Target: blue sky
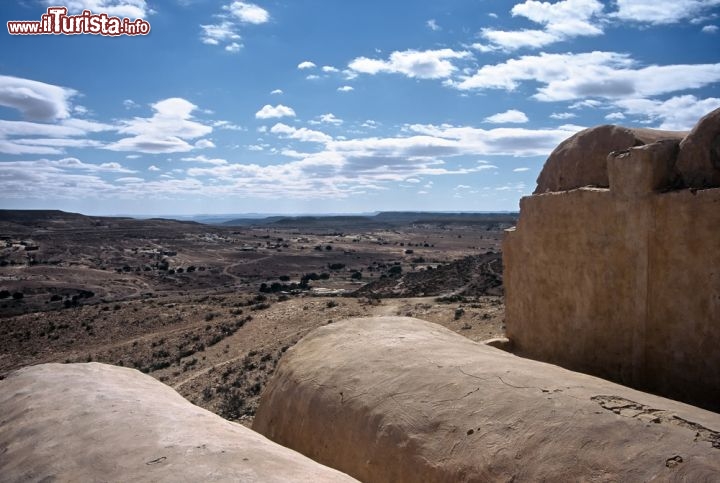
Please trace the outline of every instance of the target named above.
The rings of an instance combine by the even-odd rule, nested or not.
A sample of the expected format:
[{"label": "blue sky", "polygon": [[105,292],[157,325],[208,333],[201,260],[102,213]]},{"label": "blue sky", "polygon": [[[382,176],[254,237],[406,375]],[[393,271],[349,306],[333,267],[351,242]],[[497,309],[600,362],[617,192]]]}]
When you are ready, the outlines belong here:
[{"label": "blue sky", "polygon": [[[531,193],[545,158],[558,143],[584,127],[608,123],[686,131],[704,114],[720,106],[720,0],[633,0],[489,1],[472,0],[424,1],[277,0],[252,2],[195,0],[67,0],[2,1],[3,30],[0,53],[0,208],[54,208],[91,214],[349,213],[388,210],[478,211],[517,210],[520,197]],[[148,36],[12,36],[3,25],[9,20],[39,20],[47,7],[58,3],[79,14],[82,10],[148,20],[152,29]]]}]

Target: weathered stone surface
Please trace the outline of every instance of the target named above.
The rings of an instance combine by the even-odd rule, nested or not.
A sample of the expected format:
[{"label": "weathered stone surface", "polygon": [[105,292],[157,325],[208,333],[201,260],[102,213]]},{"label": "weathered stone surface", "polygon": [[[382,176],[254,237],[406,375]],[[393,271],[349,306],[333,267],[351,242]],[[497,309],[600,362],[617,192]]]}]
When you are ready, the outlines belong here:
[{"label": "weathered stone surface", "polygon": [[503,247],[507,336],[513,341],[516,353],[618,381],[625,384],[720,411],[720,250],[720,189],[682,190],[633,196],[633,183],[620,180],[620,192],[603,189],[584,189],[526,197],[521,200],[521,212],[516,231],[507,232]]},{"label": "weathered stone surface", "polygon": [[678,155],[677,168],[681,175],[686,186],[693,188],[699,188],[720,187],[720,108],[703,117],[680,144],[680,151]]},{"label": "weathered stone surface", "polygon": [[282,447],[240,425],[232,423],[191,404],[170,388],[138,371],[93,363],[64,365],[48,364],[21,369],[0,382],[0,479],[4,482],[36,481],[86,482],[99,481],[208,482],[212,481],[275,482],[297,481],[316,482],[356,481],[346,475],[318,464],[291,450]]},{"label": "weathered stone surface", "polygon": [[[558,481],[712,481],[720,472],[720,415],[627,388],[586,375],[518,357],[469,340],[434,324],[401,316],[347,320],[317,329],[286,353],[265,392],[253,428],[272,439],[367,482]],[[573,334],[567,334],[566,345],[573,345]]]},{"label": "weathered stone surface", "polygon": [[609,154],[607,158],[607,167],[609,180],[612,192],[617,196],[634,197],[646,195],[673,187],[677,182],[677,174],[674,169],[678,151],[679,141],[668,139],[637,147],[633,147],[623,151],[616,151]]},{"label": "weathered stone surface", "polygon": [[583,130],[564,141],[550,154],[538,178],[535,194],[568,190],[586,186],[608,187],[607,158],[609,153],[656,142],[665,139],[681,140],[687,133],[622,127],[610,125],[604,125]]}]

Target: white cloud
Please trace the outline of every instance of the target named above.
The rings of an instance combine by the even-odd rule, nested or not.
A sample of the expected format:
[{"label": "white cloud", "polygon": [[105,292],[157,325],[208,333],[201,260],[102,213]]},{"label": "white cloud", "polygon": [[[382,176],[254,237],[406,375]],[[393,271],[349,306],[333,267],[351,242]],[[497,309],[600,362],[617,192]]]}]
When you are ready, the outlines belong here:
[{"label": "white cloud", "polygon": [[127,109],[131,109],[140,107],[136,102],[130,99],[125,99],[123,102],[123,106]]},{"label": "white cloud", "polygon": [[265,119],[287,117],[295,117],[296,115],[295,111],[291,108],[280,104],[276,105],[278,106],[266,105],[255,114],[256,119]]},{"label": "white cloud", "polygon": [[630,22],[647,23],[657,25],[679,23],[689,19],[697,18],[711,9],[720,5],[720,1],[716,0],[616,0],[617,11],[610,14],[611,17]]},{"label": "white cloud", "polygon": [[621,120],[625,119],[625,115],[621,112],[612,112],[614,113],[610,113],[605,116],[605,119],[611,121]]},{"label": "white cloud", "polygon": [[222,42],[229,42],[241,39],[239,34],[235,30],[235,26],[232,22],[224,21],[218,24],[201,25],[202,32],[201,41],[206,44],[213,45],[218,45]]},{"label": "white cloud", "polygon": [[628,99],[617,101],[614,105],[624,110],[626,115],[639,116],[654,124],[658,129],[671,130],[690,130],[702,116],[720,107],[720,98],[713,98],[699,99],[692,95],[681,95],[663,101],[647,99]]},{"label": "white cloud", "polygon": [[718,32],[720,29],[717,25],[706,25],[700,30],[704,33],[710,34],[714,34]]},{"label": "white cloud", "polygon": [[320,76],[315,74],[311,74],[305,77],[307,78],[305,79],[310,80],[315,80],[320,79]]},{"label": "white cloud", "polygon": [[148,167],[148,171],[154,172],[158,172],[162,170],[154,165],[152,165]]},{"label": "white cloud", "polygon": [[198,149],[204,149],[215,148],[216,146],[212,141],[205,139],[201,139],[196,142],[195,141],[194,147]]},{"label": "white cloud", "polygon": [[50,84],[16,77],[0,75],[0,105],[19,110],[25,119],[40,121],[51,121],[68,118],[71,110],[70,99],[78,93],[74,90]]},{"label": "white cloud", "polygon": [[319,122],[324,123],[335,125],[337,126],[343,124],[343,120],[339,119],[340,118],[335,117],[335,115],[331,113],[327,113],[320,116],[319,117]]},{"label": "white cloud", "polygon": [[[90,10],[95,14],[105,13],[110,16],[127,17],[133,19],[146,17],[151,11],[147,5],[146,0],[68,0],[61,4],[68,8],[69,13],[76,14],[82,13],[83,10]],[[46,6],[54,6],[59,4],[54,0],[45,0]]]},{"label": "white cloud", "polygon": [[529,171],[530,168],[526,167],[521,167],[513,169],[513,172],[524,172]]},{"label": "white cloud", "polygon": [[223,120],[218,120],[211,123],[212,127],[225,130],[242,131],[246,131],[246,128],[239,125],[234,124],[229,121]]},{"label": "white cloud", "polygon": [[340,70],[335,67],[326,65],[322,67],[322,71],[326,73],[335,73],[340,72],[338,71]]},{"label": "white cloud", "polygon": [[597,17],[603,12],[603,4],[596,0],[563,0],[553,3],[528,0],[523,3],[517,4],[511,10],[512,15],[523,17],[544,27],[542,30],[534,29],[528,29],[509,31],[486,28],[482,30],[482,36],[496,47],[506,50],[514,50],[525,47],[538,48],[554,43],[570,39],[579,36],[595,36],[603,34],[603,30],[598,26]]},{"label": "white cloud", "polygon": [[636,62],[627,54],[594,51],[589,53],[567,54],[543,54],[514,58],[500,64],[482,66],[473,76],[462,76],[459,82],[447,80],[447,84],[462,90],[481,89],[503,89],[509,91],[517,89],[522,82],[541,83],[533,98],[542,101],[566,101],[591,97],[611,99],[653,96],[677,91],[702,87],[720,80],[720,64],[654,65],[636,68]]},{"label": "white cloud", "polygon": [[[158,102],[152,105],[155,114],[150,118],[135,118],[121,122],[121,127],[117,130],[121,134],[127,134],[134,135],[106,146],[107,149],[118,151],[133,151],[151,153],[162,153],[183,152],[192,150],[193,146],[187,143],[186,140],[199,138],[212,132],[212,127],[192,120],[192,113],[198,107],[183,98],[170,98]],[[209,147],[208,142],[197,142],[197,147]]]},{"label": "white cloud", "polygon": [[316,67],[316,64],[310,61],[304,61],[300,63],[299,63],[297,67],[298,69],[302,70],[307,69],[311,69]]},{"label": "white cloud", "polygon": [[230,44],[226,46],[225,45],[225,50],[232,53],[236,53],[240,51],[242,47],[242,45],[235,42],[234,42]]},{"label": "white cloud", "polygon": [[410,50],[393,52],[387,60],[382,60],[359,57],[349,63],[349,68],[354,72],[374,75],[380,73],[398,73],[413,78],[430,79],[449,78],[458,68],[450,61],[456,59],[465,59],[472,56],[468,51],[455,51],[451,49],[441,49],[424,51]]},{"label": "white cloud", "polygon": [[284,93],[283,90],[280,89],[276,89],[272,91],[269,93],[272,95],[282,95]]},{"label": "white cloud", "polygon": [[441,30],[441,28],[437,23],[435,19],[431,19],[427,21],[426,24],[429,29],[433,31],[437,31]]},{"label": "white cloud", "polygon": [[564,120],[571,119],[577,117],[577,115],[573,113],[567,112],[563,112],[561,113],[554,113],[550,114],[549,118],[560,120]]},{"label": "white cloud", "polygon": [[485,118],[485,122],[494,123],[527,123],[529,120],[526,114],[521,111],[513,109],[511,109],[505,112],[496,114]]},{"label": "white cloud", "polygon": [[204,164],[214,165],[218,166],[220,165],[224,165],[228,164],[227,160],[221,159],[210,159],[203,155],[198,156],[181,158],[181,161],[190,162],[196,162]]},{"label": "white cloud", "polygon": [[116,130],[116,126],[85,120],[69,118],[54,124],[0,120],[0,152],[13,155],[28,154],[62,154],[65,148],[78,148],[103,147],[102,142],[85,138],[91,133]]},{"label": "white cloud", "polygon": [[312,130],[305,128],[295,128],[282,123],[276,123],[270,130],[271,133],[281,135],[285,137],[298,140],[303,142],[324,143],[330,142],[333,139],[328,135],[319,131]]},{"label": "white cloud", "polygon": [[227,11],[228,11],[242,23],[261,24],[268,22],[270,18],[269,12],[255,4],[238,1],[234,1],[229,5],[222,8]]},{"label": "white cloud", "polygon": [[346,85],[344,86],[338,87],[338,89],[336,89],[340,92],[350,92],[354,90],[355,89],[351,86]]}]

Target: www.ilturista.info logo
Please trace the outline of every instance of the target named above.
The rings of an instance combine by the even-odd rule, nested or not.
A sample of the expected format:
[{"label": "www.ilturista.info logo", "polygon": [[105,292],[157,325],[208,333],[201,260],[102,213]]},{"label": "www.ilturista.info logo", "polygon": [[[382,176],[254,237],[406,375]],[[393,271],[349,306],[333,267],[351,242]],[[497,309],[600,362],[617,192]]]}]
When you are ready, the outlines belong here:
[{"label": "www.ilturista.info logo", "polygon": [[67,7],[47,7],[47,13],[42,15],[40,21],[7,21],[9,35],[64,35],[87,34],[109,36],[115,36],[126,35],[130,36],[139,35],[148,35],[151,29],[150,23],[142,19],[131,20],[127,18],[112,17],[104,13],[94,14],[89,10],[84,10],[80,15],[67,15]]}]

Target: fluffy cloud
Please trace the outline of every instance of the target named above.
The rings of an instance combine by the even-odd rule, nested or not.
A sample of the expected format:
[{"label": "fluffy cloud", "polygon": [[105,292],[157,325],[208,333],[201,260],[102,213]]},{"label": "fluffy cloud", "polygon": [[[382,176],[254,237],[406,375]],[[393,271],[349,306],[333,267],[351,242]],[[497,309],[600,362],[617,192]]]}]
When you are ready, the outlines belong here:
[{"label": "fluffy cloud", "polygon": [[223,12],[215,16],[219,18],[219,23],[204,25],[200,25],[202,31],[200,37],[202,42],[209,45],[219,45],[224,44],[224,49],[231,53],[239,52],[244,45],[238,41],[241,39],[238,30],[242,24],[262,24],[267,22],[271,19],[269,13],[264,9],[255,4],[239,1],[235,1],[222,7]]},{"label": "fluffy cloud", "polygon": [[232,53],[236,53],[240,51],[242,47],[242,45],[235,42],[234,42],[230,44],[226,46],[225,45],[225,50]]},{"label": "fluffy cloud", "polygon": [[499,64],[482,66],[474,75],[461,77],[460,81],[447,81],[447,84],[462,90],[481,89],[502,89],[513,92],[523,82],[537,82],[542,85],[533,97],[541,101],[566,101],[592,97],[612,99],[622,98],[647,97],[700,87],[720,81],[720,64],[673,65],[636,67],[636,62],[625,53],[597,52],[569,54],[551,54],[543,53],[533,56],[522,56]]},{"label": "fluffy cloud", "polygon": [[[183,98],[170,98],[153,104],[154,115],[150,118],[136,118],[121,122],[121,126],[118,130],[119,133],[133,135],[106,146],[107,149],[118,151],[133,151],[151,153],[167,153],[191,151],[194,147],[186,141],[202,137],[211,133],[213,128],[196,121],[192,120],[192,113],[198,107]],[[206,143],[198,141],[197,147],[211,147]]]},{"label": "fluffy cloud", "polygon": [[[68,0],[61,4],[67,6],[69,13],[78,14],[87,9],[98,14],[105,13],[111,16],[125,17],[134,19],[146,17],[151,12],[148,8],[146,0]],[[46,6],[54,6],[59,4],[56,0],[45,0]]]},{"label": "fluffy cloud", "polygon": [[313,122],[331,124],[337,126],[341,125],[343,124],[343,120],[338,118],[333,114],[332,113],[328,113],[320,116],[318,121]]},{"label": "fluffy cloud", "polygon": [[[563,0],[553,3],[528,0],[514,6],[510,13],[516,17],[523,17],[543,27],[543,29],[527,29],[510,31],[487,28],[483,29],[481,33],[483,37],[491,43],[490,49],[494,48],[506,50],[514,50],[525,47],[538,48],[557,42],[570,39],[579,36],[600,36],[603,32],[595,18],[603,12],[603,4],[596,0]],[[483,46],[479,43],[478,48],[483,51]]]},{"label": "fluffy cloud", "polygon": [[621,100],[615,103],[616,107],[623,109],[625,115],[636,116],[656,125],[658,129],[673,130],[690,130],[702,116],[715,109],[720,108],[720,98],[713,98],[699,99],[692,95],[675,96],[664,101],[647,99],[631,99]]},{"label": "fluffy cloud", "polygon": [[468,51],[455,51],[451,49],[441,49],[424,51],[410,50],[393,52],[387,60],[382,60],[359,57],[350,62],[348,66],[353,72],[374,75],[380,73],[399,73],[412,78],[431,79],[448,78],[458,69],[450,60],[466,59],[472,56]]},{"label": "fluffy cloud", "polygon": [[340,92],[350,92],[354,90],[355,89],[351,86],[346,85],[344,86],[338,87],[338,89],[336,89]]},{"label": "fluffy cloud", "polygon": [[202,32],[201,41],[206,44],[213,45],[218,45],[222,42],[228,42],[238,40],[242,37],[235,31],[235,25],[231,22],[225,21],[218,24],[201,25]]},{"label": "fluffy cloud", "polygon": [[0,76],[0,105],[19,110],[26,119],[37,121],[51,121],[68,118],[70,114],[70,99],[78,93],[74,90],[45,83],[11,76]]},{"label": "fluffy cloud", "polygon": [[720,0],[616,0],[617,11],[612,13],[611,17],[630,22],[648,23],[656,25],[679,23],[691,19],[699,17],[711,9],[720,5]]},{"label": "fluffy cloud", "polygon": [[272,91],[269,93],[272,95],[282,95],[284,93],[283,90],[280,89],[276,89]]},{"label": "fluffy cloud", "polygon": [[264,106],[254,115],[258,119],[265,119],[287,117],[295,117],[296,115],[295,111],[292,108],[279,104],[277,106],[273,106],[268,104]]},{"label": "fluffy cloud", "polygon": [[512,109],[505,112],[496,114],[488,117],[485,120],[485,122],[502,124],[500,123],[527,123],[529,120],[526,114],[518,110]]},{"label": "fluffy cloud", "polygon": [[265,23],[269,21],[270,17],[269,13],[264,9],[255,4],[238,1],[234,1],[229,5],[222,8],[229,12],[242,23],[259,24]]},{"label": "fluffy cloud", "polygon": [[312,130],[305,128],[295,128],[282,123],[276,123],[270,130],[271,133],[280,135],[287,138],[294,139],[304,142],[323,143],[327,143],[333,139],[328,135],[319,131]]},{"label": "fluffy cloud", "polygon": [[714,34],[718,32],[720,29],[717,25],[706,25],[700,30],[704,33],[710,34]]},{"label": "fluffy cloud", "polygon": [[210,159],[203,155],[191,157],[185,157],[181,158],[181,161],[190,162],[196,162],[204,164],[216,165],[224,165],[228,164],[226,160],[222,159]]},{"label": "fluffy cloud", "polygon": [[300,63],[299,63],[297,67],[298,69],[302,70],[315,68],[316,64],[310,61],[304,61]]}]

